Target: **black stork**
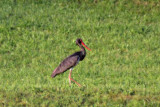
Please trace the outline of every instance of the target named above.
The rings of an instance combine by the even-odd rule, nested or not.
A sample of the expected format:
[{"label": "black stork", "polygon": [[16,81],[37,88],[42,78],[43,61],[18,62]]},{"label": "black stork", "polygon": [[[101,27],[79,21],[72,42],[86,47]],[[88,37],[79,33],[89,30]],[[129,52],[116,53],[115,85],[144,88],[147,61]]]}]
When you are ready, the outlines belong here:
[{"label": "black stork", "polygon": [[73,54],[69,56],[61,62],[59,66],[54,70],[51,76],[52,78],[59,74],[63,73],[69,69],[70,69],[69,78],[68,76],[69,80],[69,84],[71,85],[71,81],[75,82],[78,86],[82,86],[80,84],[75,81],[75,80],[71,78],[71,75],[73,67],[77,65],[79,61],[81,61],[85,58],[86,54],[86,52],[85,48],[86,48],[90,51],[92,50],[90,49],[86,46],[82,40],[83,39],[78,39],[77,38],[76,43],[81,49],[80,51],[76,52]]}]

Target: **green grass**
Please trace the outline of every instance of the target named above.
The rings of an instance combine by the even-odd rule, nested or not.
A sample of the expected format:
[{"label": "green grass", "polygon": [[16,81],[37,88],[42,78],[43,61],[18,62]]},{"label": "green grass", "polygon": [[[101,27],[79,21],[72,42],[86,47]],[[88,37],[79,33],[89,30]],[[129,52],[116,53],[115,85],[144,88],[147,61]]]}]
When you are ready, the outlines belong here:
[{"label": "green grass", "polygon": [[[137,106],[141,107],[146,106],[160,106],[160,34],[160,2],[157,0],[99,0],[98,3],[94,3],[93,0],[85,0],[80,2],[77,0],[34,0],[36,1],[28,0],[1,0],[0,3],[0,106],[121,106],[128,106],[130,107]],[[80,49],[75,44],[76,38],[82,38],[85,43],[93,51],[87,51],[87,55],[85,59],[76,66],[73,70],[72,77],[83,86],[80,88],[75,84],[73,82],[71,88],[69,85],[68,78],[69,70],[53,79],[50,77],[52,72],[64,58]]]}]

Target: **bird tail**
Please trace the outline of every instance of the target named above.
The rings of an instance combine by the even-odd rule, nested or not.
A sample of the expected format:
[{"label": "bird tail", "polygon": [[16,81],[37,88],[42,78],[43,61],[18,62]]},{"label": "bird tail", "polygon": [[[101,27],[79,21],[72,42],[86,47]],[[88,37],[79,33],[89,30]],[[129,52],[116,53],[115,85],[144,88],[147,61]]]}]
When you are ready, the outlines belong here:
[{"label": "bird tail", "polygon": [[51,76],[53,79],[55,76],[55,74],[53,72]]},{"label": "bird tail", "polygon": [[53,79],[56,75],[56,73],[57,67],[53,72],[51,76]]}]

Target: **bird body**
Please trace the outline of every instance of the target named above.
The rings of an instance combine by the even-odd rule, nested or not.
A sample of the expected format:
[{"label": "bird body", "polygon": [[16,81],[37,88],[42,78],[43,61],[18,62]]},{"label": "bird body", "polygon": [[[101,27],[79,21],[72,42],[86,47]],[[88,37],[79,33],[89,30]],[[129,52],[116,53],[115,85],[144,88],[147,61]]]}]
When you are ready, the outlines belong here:
[{"label": "bird body", "polygon": [[75,80],[74,81],[71,77],[72,68],[77,65],[79,61],[81,61],[85,58],[86,54],[85,48],[82,46],[84,46],[89,50],[90,50],[83,42],[81,39],[77,39],[76,42],[76,44],[82,49],[80,51],[76,52],[73,54],[64,59],[60,64],[53,72],[51,76],[52,78],[59,74],[63,73],[68,70],[71,69],[71,71],[69,77],[70,82],[71,80],[78,84],[80,87],[80,83],[79,85]]},{"label": "bird body", "polygon": [[63,73],[69,69],[74,67],[75,66],[76,66],[79,61],[80,58],[78,54],[80,52],[77,52],[73,54],[68,57],[62,61],[58,67],[53,71],[52,76],[53,77],[54,77],[59,74]]}]

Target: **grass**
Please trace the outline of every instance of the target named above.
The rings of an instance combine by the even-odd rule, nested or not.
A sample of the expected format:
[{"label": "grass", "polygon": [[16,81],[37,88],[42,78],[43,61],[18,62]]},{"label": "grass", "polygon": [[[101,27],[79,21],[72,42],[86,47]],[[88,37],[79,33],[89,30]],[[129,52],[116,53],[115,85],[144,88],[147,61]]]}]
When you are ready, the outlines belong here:
[{"label": "grass", "polygon": [[[0,106],[127,106],[131,107],[136,106],[160,106],[160,75],[159,77],[160,69],[160,2],[156,0],[101,0],[96,3],[90,0],[81,1],[75,0],[50,0],[46,1],[42,0],[33,1],[17,0],[2,0],[0,3],[0,56]],[[50,76],[52,72],[59,64],[63,59],[74,52],[80,50],[75,44],[75,40],[78,38],[82,38],[85,43],[92,51],[87,51],[87,57],[75,67],[72,75],[75,80],[83,85],[80,89],[74,82],[70,88],[68,78],[68,71],[60,75],[53,79]]]}]

